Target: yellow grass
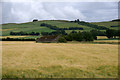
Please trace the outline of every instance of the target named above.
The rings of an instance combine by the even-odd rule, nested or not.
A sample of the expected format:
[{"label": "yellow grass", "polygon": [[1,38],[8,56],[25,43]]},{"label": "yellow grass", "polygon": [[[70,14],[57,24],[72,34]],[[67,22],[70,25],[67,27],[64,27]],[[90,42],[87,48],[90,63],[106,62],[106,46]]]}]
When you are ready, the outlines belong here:
[{"label": "yellow grass", "polygon": [[8,31],[13,29],[0,29],[0,31]]},{"label": "yellow grass", "polygon": [[6,37],[12,38],[16,38],[25,37],[27,36],[0,36],[0,38],[8,38]]},{"label": "yellow grass", "polygon": [[107,42],[114,43],[118,43],[120,41],[118,40],[94,40],[94,42]]},{"label": "yellow grass", "polygon": [[114,78],[118,77],[117,73],[118,69],[118,47],[117,45],[107,44],[87,44],[73,43],[75,44],[67,43],[45,43],[25,42],[19,42],[15,41],[9,42],[10,41],[6,41],[2,43],[3,45],[3,49],[2,47],[3,52],[2,53],[3,73],[3,77],[6,78],[30,78],[44,78],[49,77],[47,78],[53,77],[62,78],[60,77],[67,78]]},{"label": "yellow grass", "polygon": [[97,39],[109,39],[105,36],[97,36]]}]

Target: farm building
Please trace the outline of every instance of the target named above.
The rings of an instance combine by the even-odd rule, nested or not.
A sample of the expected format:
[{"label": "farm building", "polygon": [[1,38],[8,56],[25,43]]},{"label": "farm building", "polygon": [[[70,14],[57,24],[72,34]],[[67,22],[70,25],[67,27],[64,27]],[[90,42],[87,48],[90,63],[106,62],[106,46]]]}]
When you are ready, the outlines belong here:
[{"label": "farm building", "polygon": [[58,42],[58,39],[61,37],[58,35],[53,35],[55,36],[51,35],[49,36],[44,36],[36,39],[37,44],[39,42]]}]

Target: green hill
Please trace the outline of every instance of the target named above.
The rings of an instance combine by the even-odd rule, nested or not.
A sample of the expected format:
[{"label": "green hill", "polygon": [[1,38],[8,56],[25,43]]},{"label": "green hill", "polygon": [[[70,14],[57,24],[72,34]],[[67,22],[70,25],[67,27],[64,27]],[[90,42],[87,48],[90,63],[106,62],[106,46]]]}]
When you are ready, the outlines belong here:
[{"label": "green hill", "polygon": [[[60,28],[64,28],[75,27],[80,27],[84,29],[85,30],[75,30],[78,31],[88,31],[96,28],[92,28],[88,26],[87,26],[72,22],[64,20],[44,20],[42,21],[30,22],[17,24],[15,23],[2,24],[2,29],[0,31],[2,31],[2,35],[4,36],[8,36],[11,31],[16,32],[21,32],[19,31],[28,32],[40,32],[38,33],[45,32],[49,32],[56,31],[47,27],[40,26],[40,24],[44,23],[49,24],[53,26],[56,26]],[[93,23],[91,24],[96,24],[101,26],[101,25],[108,28],[112,28],[109,26],[116,26],[118,22],[116,21],[112,22],[108,21],[110,22],[99,22]],[[73,30],[64,30],[69,33],[70,32]],[[117,29],[119,27],[113,27],[113,29]]]},{"label": "green hill", "polygon": [[[108,28],[115,29],[117,30],[119,27],[118,28],[119,21],[109,21],[105,22],[94,22],[91,24],[95,24],[100,26],[104,26]],[[117,26],[115,27],[110,27],[112,26]]]}]

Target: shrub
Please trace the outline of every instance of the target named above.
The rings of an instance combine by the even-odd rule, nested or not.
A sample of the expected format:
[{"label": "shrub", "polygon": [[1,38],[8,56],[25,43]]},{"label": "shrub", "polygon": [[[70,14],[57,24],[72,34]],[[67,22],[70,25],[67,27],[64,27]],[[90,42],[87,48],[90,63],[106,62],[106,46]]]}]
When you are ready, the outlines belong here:
[{"label": "shrub", "polygon": [[59,43],[66,43],[67,41],[64,37],[60,37],[58,40]]},{"label": "shrub", "polygon": [[93,37],[91,33],[89,32],[82,32],[84,41],[93,41]]},{"label": "shrub", "polygon": [[38,20],[38,19],[34,19],[33,22],[39,21]]}]

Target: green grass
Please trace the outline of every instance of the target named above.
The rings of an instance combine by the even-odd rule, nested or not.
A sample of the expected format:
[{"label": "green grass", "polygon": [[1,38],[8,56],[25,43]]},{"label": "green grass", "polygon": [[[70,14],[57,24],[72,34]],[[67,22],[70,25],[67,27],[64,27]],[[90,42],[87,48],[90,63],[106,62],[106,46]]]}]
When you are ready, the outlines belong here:
[{"label": "green grass", "polygon": [[[44,21],[30,22],[18,24],[14,23],[3,24],[2,26],[2,30],[1,28],[0,31],[2,31],[2,36],[9,36],[9,33],[12,31],[17,32],[21,31],[26,32],[34,32],[32,31],[36,32],[40,32],[38,33],[45,32],[49,32],[56,31],[51,29],[50,29],[46,27],[40,26],[41,23],[45,23],[50,24],[54,26],[56,26],[60,28],[64,28],[75,27],[80,27],[84,29],[85,30],[75,30],[78,31],[89,31],[95,28],[91,28],[87,26],[80,25],[76,23],[70,23],[69,21],[61,20],[42,20]],[[96,24],[102,26],[106,26],[104,27],[112,28],[109,26],[115,26],[119,23],[117,22],[97,22],[95,23],[95,22],[91,24]],[[66,30],[67,33],[69,33],[73,30]],[[118,29],[118,27],[114,27],[113,29]],[[103,31],[105,30],[100,30]]]},{"label": "green grass", "polygon": [[47,32],[51,32],[55,30],[52,30],[46,27],[40,27],[40,22],[39,24],[35,22],[34,23],[30,23],[16,24],[11,24],[3,25],[2,28],[2,35],[4,36],[8,36],[11,31],[17,32],[21,31],[26,32],[34,32],[32,31],[37,32],[44,32],[42,31]]},{"label": "green grass", "polygon": [[109,27],[112,26],[118,26],[118,22],[116,21],[114,22],[92,22],[92,24],[95,24],[101,26],[105,26],[105,27],[118,30],[118,27]]}]

